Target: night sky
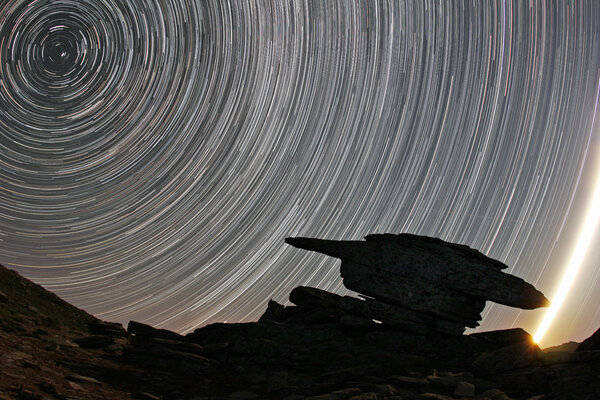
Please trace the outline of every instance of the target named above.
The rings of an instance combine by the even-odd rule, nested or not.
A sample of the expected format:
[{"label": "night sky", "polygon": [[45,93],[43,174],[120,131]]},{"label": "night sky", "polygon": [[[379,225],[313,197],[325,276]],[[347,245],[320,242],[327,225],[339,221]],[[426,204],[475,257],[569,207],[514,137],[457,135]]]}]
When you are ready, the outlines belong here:
[{"label": "night sky", "polygon": [[[287,235],[354,240],[375,232],[411,232],[466,244],[509,265],[509,272],[530,281],[552,299],[581,224],[595,181],[600,149],[600,3],[596,0],[397,1],[109,0],[3,0],[0,7],[0,261],[102,319],[123,322],[133,319],[184,333],[212,321],[255,321],[271,298],[284,303],[293,287],[304,284],[344,294],[337,259],[292,248],[282,241]],[[584,339],[600,327],[600,234],[543,344]],[[488,303],[480,330],[521,326],[533,334],[544,311],[522,311]]]}]

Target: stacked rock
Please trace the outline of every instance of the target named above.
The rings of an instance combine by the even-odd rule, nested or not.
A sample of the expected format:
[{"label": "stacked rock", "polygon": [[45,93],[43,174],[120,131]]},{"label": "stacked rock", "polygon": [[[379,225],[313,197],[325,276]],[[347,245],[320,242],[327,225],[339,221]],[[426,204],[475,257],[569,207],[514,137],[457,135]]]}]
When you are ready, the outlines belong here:
[{"label": "stacked rock", "polygon": [[290,296],[290,300],[299,306],[318,303],[322,306],[332,307],[362,318],[370,318],[392,326],[411,327],[424,333],[434,331],[450,334],[463,334],[465,327],[478,327],[486,300],[523,309],[532,309],[549,305],[549,301],[534,286],[515,276],[502,271],[506,265],[464,245],[449,243],[437,238],[407,234],[373,234],[365,237],[366,241],[339,241],[308,238],[286,238],[286,242],[295,247],[318,252],[341,259],[341,276],[346,287],[365,296],[364,300],[348,297],[343,297],[311,288],[299,288]]}]

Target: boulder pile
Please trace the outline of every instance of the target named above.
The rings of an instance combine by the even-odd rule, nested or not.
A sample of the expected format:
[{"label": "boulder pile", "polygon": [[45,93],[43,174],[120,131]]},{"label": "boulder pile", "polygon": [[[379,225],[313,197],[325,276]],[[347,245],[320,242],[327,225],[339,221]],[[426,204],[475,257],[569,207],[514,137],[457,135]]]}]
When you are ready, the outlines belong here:
[{"label": "boulder pile", "polygon": [[63,301],[0,265],[0,399],[121,399],[170,400],[190,399],[381,400],[595,400],[600,398],[600,329],[574,351],[542,351],[525,330],[519,328],[461,335],[465,326],[475,326],[486,299],[525,309],[548,304],[544,296],[525,281],[501,271],[507,266],[467,247],[415,235],[369,235],[366,241],[333,241],[299,238],[286,239],[295,246],[342,258],[341,274],[347,287],[362,294],[363,298],[344,296],[309,287],[297,287],[290,292],[290,305],[286,306],[270,300],[260,321],[244,323],[213,323],[183,335],[130,320],[127,329],[117,323],[101,321]]}]

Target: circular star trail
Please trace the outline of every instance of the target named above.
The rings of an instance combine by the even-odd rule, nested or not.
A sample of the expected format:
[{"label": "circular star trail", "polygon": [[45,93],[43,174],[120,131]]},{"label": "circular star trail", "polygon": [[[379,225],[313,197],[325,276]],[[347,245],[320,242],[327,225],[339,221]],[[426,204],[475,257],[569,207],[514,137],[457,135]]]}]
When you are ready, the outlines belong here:
[{"label": "circular star trail", "polygon": [[[14,0],[0,5],[0,261],[101,318],[124,322],[133,319],[184,332],[210,322],[256,320],[270,297],[284,303],[291,288],[302,284],[345,293],[335,260],[286,247],[282,238],[295,235],[354,240],[373,232],[413,232],[471,245],[511,266],[510,272],[529,280],[551,296],[588,190],[590,160],[597,155],[600,52],[600,4],[596,1],[322,1],[56,0]],[[581,339],[600,325],[597,268],[588,268],[579,285],[577,301],[564,313],[562,337]],[[485,311],[483,328],[495,328],[523,324],[531,331],[538,317],[495,306]]]}]

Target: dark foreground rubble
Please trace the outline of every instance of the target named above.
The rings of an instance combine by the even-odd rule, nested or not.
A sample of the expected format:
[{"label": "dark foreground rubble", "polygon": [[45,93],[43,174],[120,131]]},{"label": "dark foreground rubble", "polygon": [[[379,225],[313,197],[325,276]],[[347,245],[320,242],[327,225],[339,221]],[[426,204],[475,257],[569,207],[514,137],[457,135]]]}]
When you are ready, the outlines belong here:
[{"label": "dark foreground rubble", "polygon": [[233,324],[218,323],[203,327],[184,335],[131,321],[126,329],[118,324],[101,321],[69,305],[43,289],[2,267],[0,276],[0,399],[319,399],[409,399],[476,399],[480,400],[523,399],[600,399],[598,332],[573,351],[545,353],[535,344],[529,334],[520,328],[465,335],[449,334],[438,327],[448,322],[435,314],[412,309],[396,302],[381,301],[370,296],[364,299],[341,296],[315,288],[299,287],[291,291],[289,307],[271,301],[258,322]]}]

